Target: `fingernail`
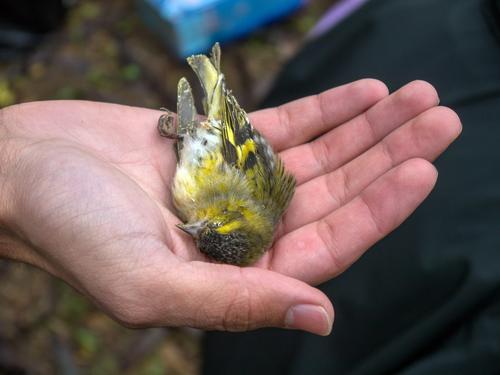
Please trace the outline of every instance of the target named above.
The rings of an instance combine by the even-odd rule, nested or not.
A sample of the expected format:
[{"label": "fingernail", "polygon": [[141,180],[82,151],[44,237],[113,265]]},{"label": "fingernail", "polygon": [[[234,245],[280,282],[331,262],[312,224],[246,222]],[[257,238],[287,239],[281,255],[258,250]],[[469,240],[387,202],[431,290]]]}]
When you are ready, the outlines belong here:
[{"label": "fingernail", "polygon": [[325,309],[321,306],[306,304],[302,304],[291,307],[287,312],[285,319],[285,324],[286,328],[297,329],[306,331],[323,336],[329,335],[332,328],[332,323]]}]

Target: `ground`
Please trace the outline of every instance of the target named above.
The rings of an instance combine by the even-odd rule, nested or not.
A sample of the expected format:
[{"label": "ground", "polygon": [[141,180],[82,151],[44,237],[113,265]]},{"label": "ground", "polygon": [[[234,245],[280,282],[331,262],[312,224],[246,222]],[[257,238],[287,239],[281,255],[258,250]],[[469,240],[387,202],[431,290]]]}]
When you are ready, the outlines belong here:
[{"label": "ground", "polygon": [[[48,374],[57,373],[128,374],[199,374],[201,332],[189,329],[160,328],[141,330],[126,329],[114,322],[66,284],[30,266],[0,260],[0,372]],[[61,28],[49,35],[31,52],[12,60],[0,62],[0,108],[17,103],[36,100],[59,99],[80,99],[101,101],[153,108],[165,107],[175,109],[177,81],[182,75],[195,82],[186,63],[172,56],[159,38],[147,29],[138,17],[132,0],[78,1],[70,9]],[[256,108],[284,64],[303,44],[308,32],[321,15],[334,1],[318,0],[284,20],[265,26],[248,36],[223,46],[223,67],[228,83],[244,108],[250,111]]]}]

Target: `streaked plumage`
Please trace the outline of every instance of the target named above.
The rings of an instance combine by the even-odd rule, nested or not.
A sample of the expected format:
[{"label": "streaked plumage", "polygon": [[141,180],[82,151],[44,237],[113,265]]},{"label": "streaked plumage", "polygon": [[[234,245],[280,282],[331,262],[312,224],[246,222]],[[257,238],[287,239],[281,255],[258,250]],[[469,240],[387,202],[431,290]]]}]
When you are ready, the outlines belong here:
[{"label": "streaked plumage", "polygon": [[[200,80],[204,93],[203,105],[206,119],[202,121],[198,120],[190,86],[185,77],[179,81],[177,110],[178,116],[176,132],[178,163],[172,189],[174,204],[184,224],[178,226],[193,236],[199,249],[209,257],[217,261],[238,265],[247,265],[256,261],[272,243],[274,231],[293,194],[295,186],[295,179],[286,172],[281,161],[266,141],[251,125],[247,115],[227,88],[220,67],[220,49],[217,43],[212,50],[212,56],[198,55],[188,58],[188,62]],[[165,134],[165,127],[171,130],[171,117],[167,114],[160,119],[160,130]]]}]

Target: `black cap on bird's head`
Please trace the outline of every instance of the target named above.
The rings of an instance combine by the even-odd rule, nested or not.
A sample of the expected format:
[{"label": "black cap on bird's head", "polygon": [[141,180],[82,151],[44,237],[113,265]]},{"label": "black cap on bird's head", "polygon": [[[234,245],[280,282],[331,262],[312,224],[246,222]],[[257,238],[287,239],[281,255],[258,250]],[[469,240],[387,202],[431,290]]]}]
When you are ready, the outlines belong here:
[{"label": "black cap on bird's head", "polygon": [[242,266],[247,265],[252,262],[264,251],[263,246],[257,246],[254,236],[250,233],[240,228],[230,231],[227,233],[222,233],[217,229],[221,226],[205,221],[195,222],[196,223],[178,224],[177,227],[193,237],[200,251],[215,261],[230,264]]}]

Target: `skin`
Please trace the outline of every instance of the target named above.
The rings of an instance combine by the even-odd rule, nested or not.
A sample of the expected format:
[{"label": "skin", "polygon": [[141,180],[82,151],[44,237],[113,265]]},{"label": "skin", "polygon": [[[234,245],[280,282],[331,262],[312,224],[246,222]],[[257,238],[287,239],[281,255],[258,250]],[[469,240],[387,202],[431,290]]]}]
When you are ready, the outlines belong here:
[{"label": "skin", "polygon": [[172,210],[169,187],[175,170],[174,141],[159,137],[156,125],[161,111],[82,101],[58,101],[25,103],[0,110],[0,253],[2,257],[30,263],[64,280],[92,300],[110,316],[128,326],[191,326],[200,328],[240,331],[270,326],[300,329],[323,335],[330,332],[334,314],[331,301],[314,286],[334,277],[346,269],[372,245],[396,228],[427,196],[435,184],[437,172],[431,163],[461,132],[461,122],[452,110],[438,106],[438,97],[432,85],[418,80],[389,95],[384,83],[373,80],[362,80],[284,105],[250,114],[251,121],[279,152],[288,170],[296,176],[298,184],[295,195],[279,229],[273,247],[254,267],[243,268],[207,262],[195,247],[191,238],[174,226],[180,222]]}]

